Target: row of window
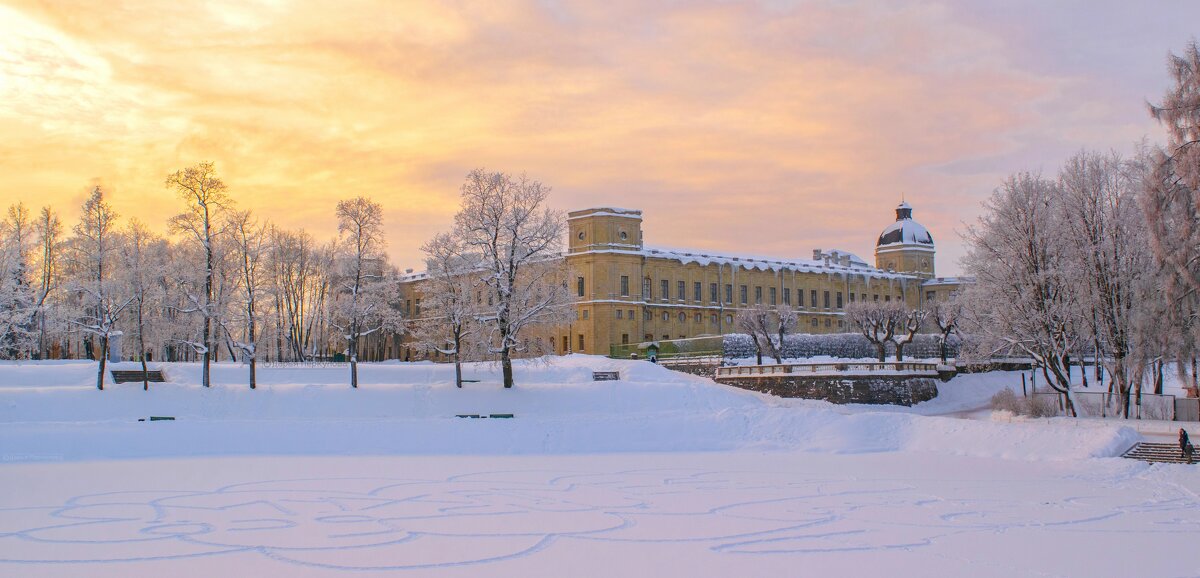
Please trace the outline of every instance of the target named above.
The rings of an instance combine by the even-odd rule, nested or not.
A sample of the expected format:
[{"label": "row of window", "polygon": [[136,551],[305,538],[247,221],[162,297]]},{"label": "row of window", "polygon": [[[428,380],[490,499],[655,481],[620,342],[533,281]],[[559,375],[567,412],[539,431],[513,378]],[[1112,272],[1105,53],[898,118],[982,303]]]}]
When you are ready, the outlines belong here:
[{"label": "row of window", "polygon": [[[633,309],[616,309],[614,315],[616,319],[635,319],[635,313]],[[686,323],[688,319],[688,312],[679,312],[674,314],[680,323]],[[703,323],[703,312],[692,312],[692,318],[695,323]],[[671,322],[673,313],[664,310],[661,314],[661,320],[665,322]],[[651,310],[645,308],[643,315],[643,321],[652,321],[654,316]],[[710,324],[716,325],[720,316],[716,313],[709,313]],[[583,320],[589,319],[590,309],[582,309],[580,315]],[[725,314],[725,323],[731,325],[733,321],[733,314]],[[819,321],[816,317],[811,320],[811,327],[819,327]],[[832,327],[832,320],[828,318],[825,321],[825,327]],[[838,320],[838,327],[844,327],[844,321]]]},{"label": "row of window", "polygon": [[[809,308],[843,308],[845,304],[843,292],[837,292],[810,290],[808,304]],[[778,305],[779,290],[775,287],[766,287],[766,302],[770,305]],[[660,298],[668,301],[671,297],[671,285],[669,280],[660,280]],[[693,282],[691,300],[698,302],[703,300],[702,282]],[[674,295],[677,300],[687,300],[685,281],[677,281]],[[738,285],[739,302],[744,305],[749,304],[749,285]],[[643,282],[643,299],[650,301],[653,297],[650,278],[645,278]],[[754,304],[764,304],[764,286],[754,286]],[[719,297],[719,284],[709,283],[709,301],[715,303]],[[724,303],[733,304],[733,284],[724,284]],[[629,297],[629,276],[620,276],[621,296]],[[792,305],[792,289],[784,287],[782,291],[782,304]],[[585,297],[584,277],[577,277],[578,296]],[[802,290],[797,290],[798,306],[805,306]],[[856,293],[848,293],[849,303],[856,302]],[[880,301],[880,294],[873,294],[873,301]],[[867,301],[867,293],[861,293],[861,300]],[[884,301],[891,301],[891,295],[883,295]],[[897,295],[896,300],[902,300],[902,296]]]}]

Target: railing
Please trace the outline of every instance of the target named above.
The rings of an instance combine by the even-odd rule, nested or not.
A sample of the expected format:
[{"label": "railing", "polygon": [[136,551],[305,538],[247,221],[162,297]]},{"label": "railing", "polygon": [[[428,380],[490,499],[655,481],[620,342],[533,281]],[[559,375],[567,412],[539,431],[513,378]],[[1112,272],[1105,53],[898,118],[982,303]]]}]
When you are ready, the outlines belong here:
[{"label": "railing", "polygon": [[[1071,400],[1078,417],[1114,419],[1122,419],[1124,415],[1123,400],[1120,395],[1100,392],[1071,391]],[[1172,395],[1143,394],[1139,397],[1132,395],[1129,404],[1130,417],[1136,419],[1163,420],[1176,420],[1176,397]],[[1065,401],[1059,392],[1034,392],[1033,397],[1050,400],[1060,408],[1060,412],[1065,411]]]},{"label": "railing", "polygon": [[273,362],[258,362],[256,367],[268,369],[312,369],[335,368],[345,368],[349,367],[349,362],[317,361],[302,361],[284,362],[277,361]]},{"label": "railing", "polygon": [[847,362],[843,363],[822,363],[767,365],[735,366],[717,368],[717,377],[747,377],[772,376],[784,374],[836,374],[857,375],[884,372],[904,372],[924,374],[935,376],[938,372],[938,365],[934,363],[908,362]]},{"label": "railing", "polygon": [[718,353],[704,355],[677,355],[661,358],[657,360],[659,364],[664,366],[681,365],[708,365],[719,366],[723,360],[723,356]]}]

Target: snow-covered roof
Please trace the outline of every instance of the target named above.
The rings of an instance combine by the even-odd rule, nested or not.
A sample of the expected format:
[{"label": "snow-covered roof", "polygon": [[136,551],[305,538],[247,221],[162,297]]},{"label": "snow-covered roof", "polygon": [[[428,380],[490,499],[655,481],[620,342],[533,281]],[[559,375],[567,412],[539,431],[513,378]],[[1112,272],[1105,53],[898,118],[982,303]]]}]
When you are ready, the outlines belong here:
[{"label": "snow-covered roof", "polygon": [[897,220],[882,231],[877,242],[877,247],[911,244],[933,246],[932,236],[924,226],[912,219],[912,207],[906,202],[902,202],[896,209]]},{"label": "snow-covered roof", "polygon": [[568,212],[568,220],[597,216],[616,216],[630,218],[641,219],[642,211],[637,209],[631,209],[615,207],[593,207]]},{"label": "snow-covered roof", "polygon": [[928,280],[921,285],[927,287],[933,286],[954,285],[970,284],[975,282],[975,277],[937,277],[939,278]]},{"label": "snow-covered roof", "polygon": [[[839,272],[863,274],[879,277],[905,277],[905,275],[891,273],[876,269],[852,254],[842,251],[832,251],[825,254],[831,257],[828,261],[824,259],[816,260],[803,259],[799,260],[788,260],[766,257],[719,255],[705,252],[675,249],[646,248],[639,251],[627,251],[631,253],[639,253],[648,258],[659,258],[676,260],[684,264],[695,263],[704,266],[711,264],[734,266],[765,271],[777,271],[787,269],[798,271],[819,272]],[[835,254],[850,257],[848,266],[840,264],[840,259],[834,257]]]}]

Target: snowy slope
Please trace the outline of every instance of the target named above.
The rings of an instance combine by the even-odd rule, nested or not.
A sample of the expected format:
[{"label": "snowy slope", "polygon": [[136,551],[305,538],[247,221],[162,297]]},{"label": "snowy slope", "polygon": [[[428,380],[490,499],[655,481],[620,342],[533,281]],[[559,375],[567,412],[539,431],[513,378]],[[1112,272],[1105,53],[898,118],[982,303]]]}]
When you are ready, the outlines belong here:
[{"label": "snowy slope", "polygon": [[[237,365],[217,365],[212,389],[198,385],[199,365],[165,364],[170,381],[142,392],[140,384],[111,385],[103,392],[93,388],[94,366],[86,363],[0,364],[0,453],[60,460],[219,455],[367,455],[494,454],[767,450],[843,453],[910,451],[1022,459],[1071,459],[1117,455],[1133,443],[1136,433],[1116,425],[1055,420],[1049,423],[996,423],[916,415],[982,404],[1007,378],[966,376],[944,385],[941,398],[910,410],[872,406],[847,407],[809,401],[778,399],[725,386],[648,363],[579,355],[545,361],[521,362],[517,368],[517,388],[502,390],[497,368],[487,364],[469,365],[466,375],[482,380],[461,390],[453,387],[452,366],[423,363],[361,364],[359,390],[348,388],[344,369],[261,369],[257,391],[244,386],[245,369]],[[592,382],[593,370],[620,370],[621,381]],[[457,414],[515,413],[516,419],[460,419]],[[150,415],[175,416],[175,422],[137,422]]]}]

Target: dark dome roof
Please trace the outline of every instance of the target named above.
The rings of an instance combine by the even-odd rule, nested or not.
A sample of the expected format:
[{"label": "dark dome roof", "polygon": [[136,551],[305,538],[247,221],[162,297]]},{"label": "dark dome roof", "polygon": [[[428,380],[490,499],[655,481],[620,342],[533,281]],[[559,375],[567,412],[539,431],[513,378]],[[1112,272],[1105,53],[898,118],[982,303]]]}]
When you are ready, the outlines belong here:
[{"label": "dark dome roof", "polygon": [[934,243],[932,237],[926,228],[912,219],[912,207],[904,201],[896,208],[897,220],[886,228],[880,235],[877,243],[877,247],[892,245],[911,244],[925,245],[932,247]]}]

